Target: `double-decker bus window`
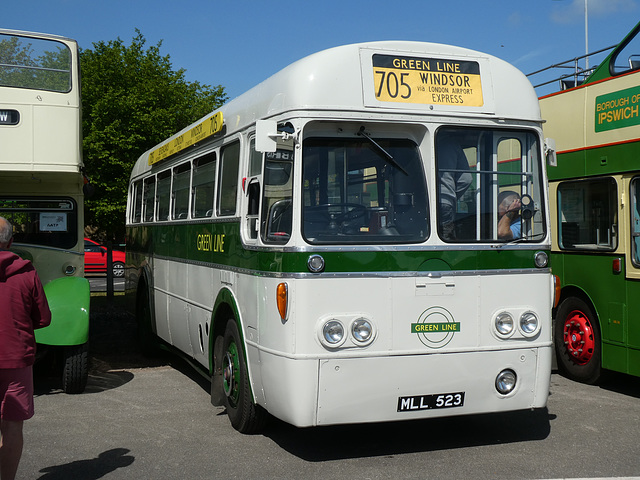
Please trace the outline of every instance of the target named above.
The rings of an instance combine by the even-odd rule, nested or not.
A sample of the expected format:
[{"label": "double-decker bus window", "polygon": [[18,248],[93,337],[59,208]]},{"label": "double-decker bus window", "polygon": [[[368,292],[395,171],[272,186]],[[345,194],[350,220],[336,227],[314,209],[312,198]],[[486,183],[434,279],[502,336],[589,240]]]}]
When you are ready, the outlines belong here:
[{"label": "double-decker bus window", "polygon": [[170,210],[171,188],[171,171],[166,171],[158,174],[156,194],[157,212],[157,221],[170,220]]},{"label": "double-decker bus window", "polygon": [[588,250],[614,250],[617,246],[617,204],[616,200],[617,190],[615,181],[611,178],[600,178],[569,182],[562,182],[558,187],[558,242],[561,249]]},{"label": "double-decker bus window", "polygon": [[11,35],[0,34],[0,86],[12,87],[59,92],[69,92],[71,88],[71,53],[68,47],[62,43],[56,41]]},{"label": "double-decker bus window", "polygon": [[189,194],[191,167],[190,163],[185,163],[173,169],[172,196],[173,201],[172,212],[172,219],[186,219],[188,215],[189,205]]},{"label": "double-decker bus window", "polygon": [[60,248],[72,248],[78,242],[77,227],[77,205],[71,198],[23,198],[1,197],[0,202],[0,216],[5,218],[11,222],[14,228],[14,239],[15,243],[46,246]]},{"label": "double-decker bus window", "polygon": [[640,177],[632,178],[630,192],[631,190],[631,233],[632,239],[631,243],[632,249],[632,261],[635,266],[640,266]]},{"label": "double-decker bus window", "polygon": [[218,215],[223,216],[229,216],[236,214],[236,209],[238,182],[238,177],[240,146],[240,142],[234,142],[222,148],[218,190]]},{"label": "double-decker bus window", "polygon": [[216,157],[216,153],[212,152],[194,161],[193,171],[193,210],[192,214],[193,218],[203,218],[213,216]]}]

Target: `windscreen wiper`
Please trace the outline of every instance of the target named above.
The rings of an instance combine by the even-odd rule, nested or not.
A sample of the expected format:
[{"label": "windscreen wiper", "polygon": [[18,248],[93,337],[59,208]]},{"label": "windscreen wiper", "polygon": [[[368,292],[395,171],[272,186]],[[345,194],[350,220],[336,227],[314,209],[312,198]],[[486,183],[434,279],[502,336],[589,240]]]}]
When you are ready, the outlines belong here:
[{"label": "windscreen wiper", "polygon": [[387,159],[391,163],[397,168],[402,171],[405,175],[409,175],[407,171],[397,162],[395,160],[392,155],[388,152],[379,144],[367,133],[365,131],[365,127],[361,126],[359,131],[358,131],[357,135],[362,136],[374,145]]}]

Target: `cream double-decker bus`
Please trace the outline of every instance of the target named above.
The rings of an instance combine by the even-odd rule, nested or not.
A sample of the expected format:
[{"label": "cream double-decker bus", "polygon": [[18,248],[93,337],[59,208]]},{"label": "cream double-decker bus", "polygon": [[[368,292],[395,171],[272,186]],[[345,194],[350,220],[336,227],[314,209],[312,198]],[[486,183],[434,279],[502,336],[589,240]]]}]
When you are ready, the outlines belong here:
[{"label": "cream double-decker bus", "polygon": [[88,376],[89,284],[84,277],[84,254],[83,239],[84,223],[83,206],[85,178],[82,171],[81,142],[80,82],[77,44],[74,40],[54,35],[0,29],[0,216],[7,218],[14,226],[14,239],[12,250],[21,256],[32,261],[42,281],[52,313],[52,325],[36,331],[39,358],[46,352],[54,353],[46,357],[61,367],[63,389],[70,394],[84,391]]},{"label": "cream double-decker bus", "polygon": [[417,42],[376,42],[336,47],[300,60],[142,155],[132,170],[127,211],[127,289],[145,337],[177,349],[210,378],[212,404],[225,406],[233,426],[244,433],[258,430],[269,414],[297,426],[405,420],[545,407],[548,395],[551,364],[551,322],[554,284],[547,262],[550,244],[542,130],[537,97],[527,78],[512,66],[492,56],[457,47]]}]

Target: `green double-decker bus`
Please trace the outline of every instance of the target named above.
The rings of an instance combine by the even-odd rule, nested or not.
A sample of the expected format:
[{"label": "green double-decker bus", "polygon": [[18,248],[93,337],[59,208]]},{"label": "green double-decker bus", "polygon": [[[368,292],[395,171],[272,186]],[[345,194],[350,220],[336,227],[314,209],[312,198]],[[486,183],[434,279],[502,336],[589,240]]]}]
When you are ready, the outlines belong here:
[{"label": "green double-decker bus", "polygon": [[596,382],[604,369],[640,376],[640,37],[639,23],[581,85],[540,98],[545,135],[556,140],[557,165],[548,168],[553,238],[551,261],[553,273],[559,276],[562,286],[560,302],[555,312],[554,338],[559,368],[572,378],[589,383]]}]

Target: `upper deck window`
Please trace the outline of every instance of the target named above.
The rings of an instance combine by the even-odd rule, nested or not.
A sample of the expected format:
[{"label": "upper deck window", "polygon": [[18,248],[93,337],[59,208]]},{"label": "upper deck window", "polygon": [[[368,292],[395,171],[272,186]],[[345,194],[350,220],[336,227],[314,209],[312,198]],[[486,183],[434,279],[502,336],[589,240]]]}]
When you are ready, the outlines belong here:
[{"label": "upper deck window", "polygon": [[54,40],[33,38],[4,34],[0,34],[0,86],[32,89],[59,92],[69,92],[71,88],[71,52],[65,44]]},{"label": "upper deck window", "polygon": [[376,144],[362,137],[350,138],[322,138],[306,138],[303,147],[303,236],[311,244],[369,244],[422,242],[429,234],[426,182],[417,145],[412,141],[404,139],[375,139]]}]

